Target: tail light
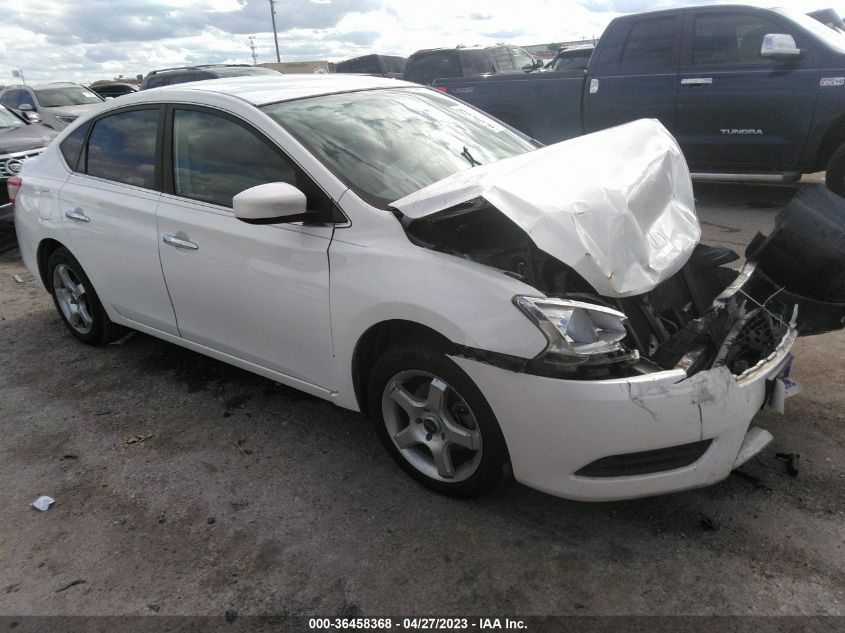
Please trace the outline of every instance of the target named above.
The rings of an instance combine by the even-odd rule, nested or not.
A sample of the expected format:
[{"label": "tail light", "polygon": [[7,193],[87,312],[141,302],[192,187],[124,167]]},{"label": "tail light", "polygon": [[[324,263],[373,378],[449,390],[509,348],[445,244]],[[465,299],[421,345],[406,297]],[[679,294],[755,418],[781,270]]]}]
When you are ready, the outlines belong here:
[{"label": "tail light", "polygon": [[8,198],[13,205],[19,190],[22,185],[22,180],[18,177],[12,177],[7,180]]},{"label": "tail light", "polygon": [[435,89],[440,92],[443,93],[448,93],[448,88],[445,86],[436,86]]}]

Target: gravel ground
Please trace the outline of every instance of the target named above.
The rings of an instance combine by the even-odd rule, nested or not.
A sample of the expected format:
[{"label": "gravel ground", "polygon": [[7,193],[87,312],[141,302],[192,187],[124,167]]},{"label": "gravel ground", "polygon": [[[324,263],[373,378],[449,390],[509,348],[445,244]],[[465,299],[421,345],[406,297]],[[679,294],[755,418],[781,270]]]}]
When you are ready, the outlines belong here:
[{"label": "gravel ground", "polygon": [[[582,615],[683,614],[845,615],[845,474],[843,470],[845,405],[844,332],[800,340],[793,372],[805,385],[805,393],[789,401],[785,417],[762,411],[754,422],[774,433],[775,443],[725,481],[709,488],[645,500],[596,504],[570,502],[538,493],[510,481],[480,500],[458,501],[435,495],[411,481],[388,459],[364,417],[142,334],[99,350],[79,344],[61,326],[50,299],[21,264],[10,222],[0,225],[0,457],[0,614],[164,614],[221,615],[231,608],[242,614],[578,614]],[[742,248],[758,230],[769,231],[791,188],[710,185],[696,190],[707,241]],[[778,452],[800,452],[801,474],[790,478]],[[42,493],[57,499],[50,511],[39,513],[28,505]],[[121,440],[130,434],[149,438],[129,445]]]}]

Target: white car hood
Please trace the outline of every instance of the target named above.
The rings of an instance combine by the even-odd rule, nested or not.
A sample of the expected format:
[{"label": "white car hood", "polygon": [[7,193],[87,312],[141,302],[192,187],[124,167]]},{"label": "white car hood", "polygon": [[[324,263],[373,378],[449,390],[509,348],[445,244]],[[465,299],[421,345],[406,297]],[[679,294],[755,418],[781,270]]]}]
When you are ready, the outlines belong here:
[{"label": "white car hood", "polygon": [[625,297],[646,293],[675,273],[685,264],[702,235],[695,212],[693,192],[687,164],[674,138],[657,120],[644,119],[541,148],[536,151],[459,172],[394,202],[392,206],[414,220],[482,197],[519,226],[540,249],[574,269],[604,297]]}]

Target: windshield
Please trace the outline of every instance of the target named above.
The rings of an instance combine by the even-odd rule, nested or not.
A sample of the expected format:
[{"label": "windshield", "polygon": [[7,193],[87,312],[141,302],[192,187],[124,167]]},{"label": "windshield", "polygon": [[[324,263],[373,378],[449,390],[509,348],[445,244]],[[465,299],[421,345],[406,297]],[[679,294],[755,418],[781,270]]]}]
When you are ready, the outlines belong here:
[{"label": "windshield", "polygon": [[386,89],[322,96],[268,105],[261,108],[297,137],[332,171],[372,205],[384,208],[391,202],[462,170],[531,151],[537,147],[529,140],[456,100],[429,89]]},{"label": "windshield", "polygon": [[798,24],[805,29],[820,39],[837,53],[845,53],[845,36],[813,18],[803,14],[784,9],[775,9],[780,13]]},{"label": "windshield", "polygon": [[24,126],[25,124],[22,120],[7,110],[4,106],[0,106],[0,129],[11,128]]},{"label": "windshield", "polygon": [[72,87],[61,87],[38,89],[35,92],[39,105],[43,107],[57,107],[99,103],[103,100],[93,92],[82,87],[70,86]]}]

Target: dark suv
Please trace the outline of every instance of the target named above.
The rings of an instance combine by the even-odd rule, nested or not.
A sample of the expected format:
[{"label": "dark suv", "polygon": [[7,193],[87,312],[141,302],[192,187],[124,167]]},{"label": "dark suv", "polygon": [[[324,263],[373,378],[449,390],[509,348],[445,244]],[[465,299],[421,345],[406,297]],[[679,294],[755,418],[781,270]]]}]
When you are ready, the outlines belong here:
[{"label": "dark suv", "polygon": [[188,82],[227,77],[254,75],[266,75],[281,74],[276,71],[268,68],[243,65],[217,64],[219,65],[203,65],[156,70],[152,71],[145,76],[140,86],[141,90]]},{"label": "dark suv", "polygon": [[367,55],[343,61],[336,64],[335,72],[340,73],[347,73],[362,74],[400,79],[402,78],[406,62],[406,58],[399,56],[372,54]]},{"label": "dark suv", "polygon": [[450,49],[428,49],[417,51],[407,59],[402,79],[427,85],[436,79],[450,77],[462,77],[481,74],[514,71],[529,71],[542,66],[543,62],[537,60],[522,48],[508,45],[500,45],[492,47],[465,47]]}]

